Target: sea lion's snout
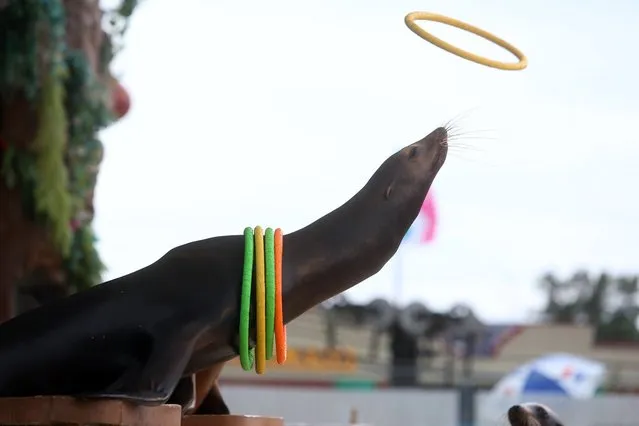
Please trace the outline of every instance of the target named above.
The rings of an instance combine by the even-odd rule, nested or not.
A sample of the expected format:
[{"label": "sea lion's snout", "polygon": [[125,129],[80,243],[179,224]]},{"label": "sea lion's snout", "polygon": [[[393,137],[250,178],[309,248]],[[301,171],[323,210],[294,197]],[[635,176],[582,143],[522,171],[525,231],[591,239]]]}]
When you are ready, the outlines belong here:
[{"label": "sea lion's snout", "polygon": [[406,147],[405,154],[410,162],[416,161],[429,168],[433,168],[436,172],[443,164],[447,155],[448,145],[448,133],[445,127],[439,127],[426,136],[422,139]]},{"label": "sea lion's snout", "polygon": [[[387,184],[384,195],[385,200],[395,199],[399,200],[395,209],[400,206],[406,208],[407,215],[412,216],[414,210],[423,204],[424,198],[433,180],[444,163],[446,158],[448,147],[448,132],[446,128],[439,127],[420,140],[403,148],[385,162],[375,174]],[[410,226],[413,220],[406,216],[407,224],[402,221],[401,226]]]},{"label": "sea lion's snout", "polygon": [[542,404],[530,403],[511,406],[507,414],[508,420],[511,426],[563,426],[554,412]]},{"label": "sea lion's snout", "polygon": [[532,415],[526,408],[520,405],[515,405],[509,408],[507,415],[509,422],[511,426],[532,426],[530,423]]}]

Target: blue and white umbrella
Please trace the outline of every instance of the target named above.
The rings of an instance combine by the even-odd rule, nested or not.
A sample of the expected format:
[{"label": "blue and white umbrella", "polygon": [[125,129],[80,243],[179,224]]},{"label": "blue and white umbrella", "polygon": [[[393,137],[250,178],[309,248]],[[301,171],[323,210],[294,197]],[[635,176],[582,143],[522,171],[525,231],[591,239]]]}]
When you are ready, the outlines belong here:
[{"label": "blue and white umbrella", "polygon": [[579,399],[590,398],[594,396],[605,380],[606,370],[605,366],[601,363],[585,358],[569,354],[559,353],[546,355],[521,366],[501,379],[494,387],[491,393],[495,396],[505,398],[519,398],[525,394],[545,394],[549,396],[566,396]]}]

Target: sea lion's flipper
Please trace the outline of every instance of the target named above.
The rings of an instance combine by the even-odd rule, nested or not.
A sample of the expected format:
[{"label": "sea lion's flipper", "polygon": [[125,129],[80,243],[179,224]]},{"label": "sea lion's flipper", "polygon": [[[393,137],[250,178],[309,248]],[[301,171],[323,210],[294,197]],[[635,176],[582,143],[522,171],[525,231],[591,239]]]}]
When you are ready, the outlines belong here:
[{"label": "sea lion's flipper", "polygon": [[179,381],[171,396],[167,402],[169,404],[177,404],[182,406],[182,412],[186,413],[194,410],[196,402],[195,381],[195,375],[190,375],[179,380]]},{"label": "sea lion's flipper", "polygon": [[219,386],[216,382],[210,389],[208,393],[199,406],[195,412],[196,415],[227,415],[231,413],[223,398],[220,392]]},{"label": "sea lion's flipper", "polygon": [[165,337],[154,342],[154,349],[147,361],[141,369],[137,366],[131,367],[115,382],[103,391],[77,395],[75,397],[82,398],[117,399],[127,401],[140,405],[160,405],[167,402],[182,377],[187,364],[192,354],[195,339],[192,334],[181,333],[173,334],[168,331]]}]

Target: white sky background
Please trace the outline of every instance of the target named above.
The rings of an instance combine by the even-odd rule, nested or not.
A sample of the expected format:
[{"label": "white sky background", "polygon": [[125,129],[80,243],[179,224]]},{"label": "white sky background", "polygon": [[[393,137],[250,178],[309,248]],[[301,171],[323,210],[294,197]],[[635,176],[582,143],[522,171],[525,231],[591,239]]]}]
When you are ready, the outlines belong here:
[{"label": "white sky background", "polygon": [[[401,301],[419,300],[434,309],[446,309],[456,302],[470,303],[482,319],[489,321],[524,321],[540,308],[543,297],[535,282],[547,268],[565,275],[583,266],[596,273],[605,268],[613,273],[639,272],[639,196],[637,191],[639,150],[639,58],[639,4],[622,0],[606,2],[562,1],[515,2],[503,0],[436,2],[409,0],[269,0],[146,0],[135,12],[123,51],[113,66],[132,96],[132,109],[122,121],[103,132],[106,154],[98,183],[96,226],[101,254],[108,268],[107,280],[148,265],[176,245],[213,236],[241,233],[245,226],[274,226],[292,232],[342,204],[362,186],[388,154],[420,138],[459,113],[471,110],[460,123],[462,131],[490,130],[487,138],[462,141],[473,148],[452,152],[432,187],[440,212],[440,226],[435,244],[405,249]],[[520,73],[487,68],[456,57],[421,40],[404,26],[403,15],[419,9],[452,16],[488,30],[518,46],[529,57],[529,68]],[[433,33],[461,47],[504,61],[511,55],[472,35],[434,23],[423,23]],[[356,301],[393,296],[393,261],[379,273],[348,292]]]}]

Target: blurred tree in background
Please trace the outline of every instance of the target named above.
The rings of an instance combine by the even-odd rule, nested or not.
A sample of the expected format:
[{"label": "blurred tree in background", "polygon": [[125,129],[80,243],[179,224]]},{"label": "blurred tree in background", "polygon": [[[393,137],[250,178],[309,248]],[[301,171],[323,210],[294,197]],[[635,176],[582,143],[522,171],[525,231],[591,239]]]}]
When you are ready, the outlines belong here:
[{"label": "blurred tree in background", "polygon": [[543,310],[544,321],[559,324],[587,324],[595,328],[597,342],[639,342],[639,329],[638,325],[639,313],[639,276],[622,276],[614,277],[604,272],[598,275],[589,274],[585,271],[579,271],[567,279],[562,279],[551,273],[545,274],[540,281],[540,286],[546,294],[546,303]]}]

